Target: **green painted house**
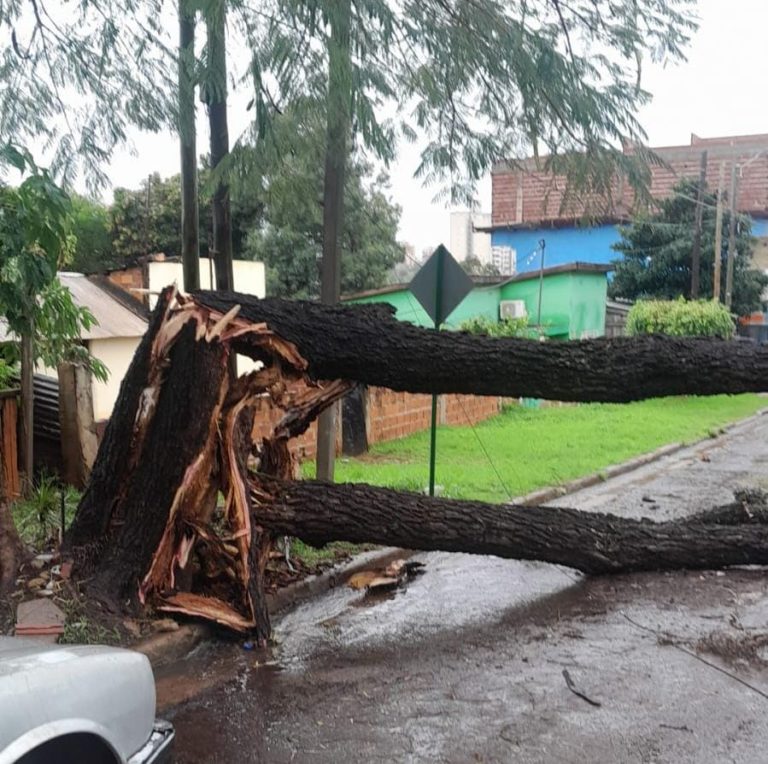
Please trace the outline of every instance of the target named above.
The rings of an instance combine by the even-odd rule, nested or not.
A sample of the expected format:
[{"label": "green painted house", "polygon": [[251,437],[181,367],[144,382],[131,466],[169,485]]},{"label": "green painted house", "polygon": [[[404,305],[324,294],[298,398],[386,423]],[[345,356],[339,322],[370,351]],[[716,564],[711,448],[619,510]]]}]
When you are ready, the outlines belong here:
[{"label": "green painted house", "polygon": [[[575,262],[544,269],[543,276],[538,272],[518,274],[500,283],[490,284],[478,284],[446,320],[445,328],[456,329],[466,320],[475,317],[484,317],[493,321],[499,320],[503,303],[514,303],[510,308],[517,309],[522,301],[530,323],[536,325],[538,318],[539,296],[541,292],[541,316],[542,332],[554,339],[577,339],[604,335],[607,297],[607,275],[612,267],[600,264]],[[344,302],[363,303],[385,302],[395,307],[397,319],[423,326],[432,326],[431,320],[405,284],[343,297]]]}]

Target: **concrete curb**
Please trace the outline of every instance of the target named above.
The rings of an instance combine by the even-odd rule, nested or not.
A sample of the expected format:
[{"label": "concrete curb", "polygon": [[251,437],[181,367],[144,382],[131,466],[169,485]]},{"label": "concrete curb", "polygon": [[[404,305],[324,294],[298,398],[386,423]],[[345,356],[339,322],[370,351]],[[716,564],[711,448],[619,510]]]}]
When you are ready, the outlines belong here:
[{"label": "concrete curb", "polygon": [[[360,553],[347,561],[315,575],[289,585],[266,597],[271,614],[280,613],[309,599],[345,583],[353,575],[374,566],[385,566],[393,560],[411,554],[406,550],[390,547]],[[150,635],[136,642],[128,647],[147,656],[154,668],[182,659],[203,641],[213,637],[216,626],[203,622],[182,623],[177,630]]]},{"label": "concrete curb", "polygon": [[714,447],[722,442],[725,436],[736,430],[746,427],[768,413],[768,408],[763,408],[748,417],[721,427],[717,438],[706,437],[694,442],[670,444],[622,463],[610,466],[602,470],[557,486],[547,487],[513,499],[506,504],[514,505],[540,505],[643,467],[687,448],[693,448],[706,443]]}]

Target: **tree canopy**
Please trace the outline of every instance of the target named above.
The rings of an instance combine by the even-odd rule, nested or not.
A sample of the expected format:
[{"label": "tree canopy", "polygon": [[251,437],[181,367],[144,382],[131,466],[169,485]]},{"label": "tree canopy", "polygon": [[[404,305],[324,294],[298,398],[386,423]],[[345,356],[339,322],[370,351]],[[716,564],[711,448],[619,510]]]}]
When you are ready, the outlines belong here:
[{"label": "tree canopy", "polygon": [[[275,120],[270,142],[259,151],[254,151],[250,159],[259,165],[262,181],[264,225],[249,234],[246,250],[248,256],[265,262],[267,267],[268,293],[277,296],[314,297],[318,295],[323,226],[323,165],[318,159],[324,152],[323,109],[316,104],[300,103]],[[404,249],[396,240],[400,209],[388,196],[388,177],[384,171],[374,174],[373,166],[357,153],[350,156],[346,172],[346,213],[341,233],[342,265],[342,293],[351,293],[384,285],[391,268],[404,259]],[[236,199],[242,184],[237,184],[232,188]]]},{"label": "tree canopy", "polygon": [[[619,228],[623,239],[613,247],[624,257],[615,261],[616,271],[609,290],[612,296],[630,299],[653,298],[667,300],[690,295],[692,257],[698,181],[685,179],[675,186],[672,196],[660,202],[657,213],[636,219],[631,225]],[[768,276],[752,267],[752,253],[751,218],[739,214],[737,222],[737,255],[734,262],[733,312],[744,314],[760,308],[762,292],[768,284]],[[712,298],[713,288],[715,248],[716,196],[705,189],[703,196],[703,215],[701,247],[700,296]],[[728,238],[724,235],[720,255],[723,262],[722,273],[725,278]],[[730,214],[726,208],[723,219],[723,229],[728,230]]]},{"label": "tree canopy", "polygon": [[7,145],[4,150],[5,156],[24,176],[18,187],[0,185],[0,309],[8,328],[17,338],[32,337],[33,358],[53,368],[63,360],[75,360],[89,364],[98,377],[105,378],[107,370],[79,344],[80,331],[93,325],[95,319],[89,311],[74,304],[70,294],[56,279],[57,269],[67,264],[73,252],[74,240],[70,233],[71,217],[71,202],[67,194],[53,182],[48,172],[38,167],[28,154]]}]

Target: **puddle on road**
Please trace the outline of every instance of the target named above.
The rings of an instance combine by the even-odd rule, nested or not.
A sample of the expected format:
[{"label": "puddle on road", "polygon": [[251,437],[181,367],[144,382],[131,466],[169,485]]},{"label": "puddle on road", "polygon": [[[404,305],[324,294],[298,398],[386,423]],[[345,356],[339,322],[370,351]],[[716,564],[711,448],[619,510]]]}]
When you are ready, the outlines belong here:
[{"label": "puddle on road", "polygon": [[244,651],[241,642],[203,644],[183,662],[158,670],[157,675],[159,705],[166,706],[181,702],[201,690],[215,687],[227,682],[242,683],[255,671],[301,670],[314,659],[343,650],[350,653],[406,642],[414,647],[443,633],[454,632],[469,625],[478,626],[501,621],[517,608],[524,607],[539,598],[580,584],[582,577],[572,571],[547,565],[460,554],[430,553],[415,557],[426,564],[426,571],[402,588],[387,592],[368,593],[341,586],[305,603],[275,620],[276,645],[266,650]]}]

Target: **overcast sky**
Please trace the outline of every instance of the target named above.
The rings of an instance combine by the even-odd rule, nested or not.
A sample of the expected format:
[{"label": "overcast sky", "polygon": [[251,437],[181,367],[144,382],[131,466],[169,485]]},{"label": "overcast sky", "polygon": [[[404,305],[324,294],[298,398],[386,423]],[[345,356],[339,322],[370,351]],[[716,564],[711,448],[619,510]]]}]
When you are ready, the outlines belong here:
[{"label": "overcast sky", "polygon": [[[768,0],[700,0],[698,13],[702,22],[688,51],[688,61],[664,68],[650,65],[645,66],[643,86],[654,95],[652,102],[639,115],[651,146],[688,144],[692,132],[704,137],[768,132],[768,91],[764,76],[768,68],[766,33],[768,26]],[[415,245],[417,251],[449,240],[449,212],[444,204],[432,204],[435,188],[424,188],[412,176],[418,162],[418,146],[405,146],[391,170],[392,195],[403,209],[400,239]],[[136,136],[134,156],[124,151],[116,157],[110,172],[113,184],[134,187],[155,170],[165,177],[178,172],[178,145],[175,136]],[[243,98],[232,102],[230,112],[231,138],[238,136],[247,122]],[[482,210],[491,211],[490,175],[478,187],[478,197]]]}]

